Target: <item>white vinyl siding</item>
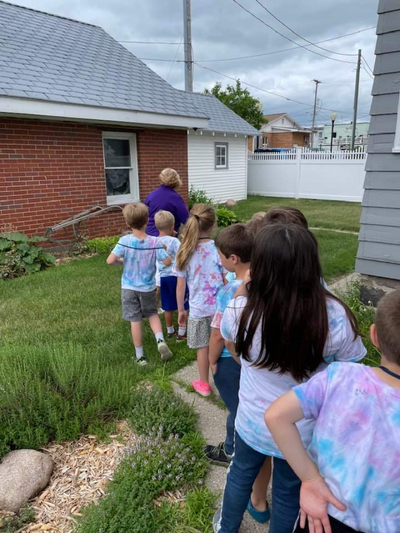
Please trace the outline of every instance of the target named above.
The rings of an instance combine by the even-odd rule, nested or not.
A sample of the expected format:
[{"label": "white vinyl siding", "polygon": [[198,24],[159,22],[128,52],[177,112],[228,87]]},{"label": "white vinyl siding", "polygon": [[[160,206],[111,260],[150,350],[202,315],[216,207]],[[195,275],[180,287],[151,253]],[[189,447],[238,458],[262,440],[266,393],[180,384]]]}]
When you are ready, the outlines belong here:
[{"label": "white vinyl siding", "polygon": [[[232,135],[225,136],[221,135],[213,135],[207,132],[202,135],[191,132],[188,136],[188,153],[189,187],[193,186],[194,188],[203,190],[216,201],[223,202],[229,199],[241,200],[247,198],[247,139],[243,135],[236,137]],[[215,168],[215,147],[219,144],[228,144],[228,168]]]}]

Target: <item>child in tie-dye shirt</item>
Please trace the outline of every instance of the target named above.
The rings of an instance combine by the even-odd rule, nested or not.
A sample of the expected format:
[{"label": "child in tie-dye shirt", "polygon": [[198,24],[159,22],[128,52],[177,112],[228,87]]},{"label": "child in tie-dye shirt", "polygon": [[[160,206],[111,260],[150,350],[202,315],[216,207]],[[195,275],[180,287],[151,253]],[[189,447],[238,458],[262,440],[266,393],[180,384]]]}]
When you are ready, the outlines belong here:
[{"label": "child in tie-dye shirt", "polygon": [[208,350],[211,326],[211,322],[215,312],[217,291],[222,287],[224,271],[214,241],[210,238],[216,221],[215,211],[210,205],[202,204],[196,204],[192,209],[188,220],[185,226],[182,244],[176,256],[175,272],[178,277],[177,288],[178,318],[179,327],[185,324],[186,318],[184,303],[186,285],[189,290],[189,317],[187,327],[187,343],[189,347],[197,350],[197,360],[200,379],[193,380],[192,385],[196,392],[203,396],[210,396]]},{"label": "child in tie-dye shirt", "polygon": [[142,336],[142,319],[147,317],[157,342],[157,347],[163,361],[168,361],[173,355],[164,340],[161,323],[157,311],[156,284],[156,260],[160,261],[169,267],[171,260],[157,237],[148,236],[145,232],[149,216],[147,206],[141,203],[134,203],[124,206],[123,213],[126,223],[132,230],[132,234],[126,235],[120,238],[117,244],[107,259],[107,264],[112,265],[123,264],[123,272],[121,281],[122,289],[121,293],[123,318],[131,323],[131,331],[135,349],[135,361],[141,366],[147,364],[143,349]]},{"label": "child in tie-dye shirt", "polygon": [[[371,340],[382,352],[381,367],[372,368],[359,364],[332,363],[327,370],[318,374],[305,384],[298,386],[275,402],[266,412],[265,420],[279,447],[290,465],[302,481],[301,496],[301,516],[296,531],[321,531],[337,533],[361,532],[366,533],[400,533],[400,291],[396,291],[383,298],[378,306],[375,323],[371,328]],[[307,453],[301,441],[296,425],[303,418],[315,422],[313,437]]]}]

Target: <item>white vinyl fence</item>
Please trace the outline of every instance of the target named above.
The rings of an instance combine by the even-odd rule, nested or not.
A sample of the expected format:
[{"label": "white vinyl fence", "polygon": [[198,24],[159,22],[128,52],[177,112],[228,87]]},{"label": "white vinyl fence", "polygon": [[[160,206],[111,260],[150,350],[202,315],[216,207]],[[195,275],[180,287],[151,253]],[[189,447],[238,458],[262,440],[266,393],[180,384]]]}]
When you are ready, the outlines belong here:
[{"label": "white vinyl fence", "polygon": [[277,153],[249,153],[248,162],[248,194],[278,197],[287,197],[317,199],[338,200],[354,202],[362,202],[365,173],[364,169],[367,154],[363,152],[315,152],[304,149],[295,149],[295,150]]}]

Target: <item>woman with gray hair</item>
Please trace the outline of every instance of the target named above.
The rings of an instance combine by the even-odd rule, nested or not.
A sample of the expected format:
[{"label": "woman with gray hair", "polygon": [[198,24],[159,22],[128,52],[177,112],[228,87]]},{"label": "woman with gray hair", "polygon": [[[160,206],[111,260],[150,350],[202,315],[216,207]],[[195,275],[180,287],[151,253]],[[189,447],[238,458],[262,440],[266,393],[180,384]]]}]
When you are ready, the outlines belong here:
[{"label": "woman with gray hair", "polygon": [[149,210],[149,219],[146,234],[154,236],[158,236],[159,232],[155,224],[154,218],[156,213],[161,210],[168,211],[174,215],[175,221],[174,230],[178,233],[181,225],[186,223],[189,213],[186,205],[181,195],[176,191],[182,186],[182,182],[180,176],[174,169],[166,168],[161,172],[160,176],[161,185],[149,194],[144,202],[147,206]]}]

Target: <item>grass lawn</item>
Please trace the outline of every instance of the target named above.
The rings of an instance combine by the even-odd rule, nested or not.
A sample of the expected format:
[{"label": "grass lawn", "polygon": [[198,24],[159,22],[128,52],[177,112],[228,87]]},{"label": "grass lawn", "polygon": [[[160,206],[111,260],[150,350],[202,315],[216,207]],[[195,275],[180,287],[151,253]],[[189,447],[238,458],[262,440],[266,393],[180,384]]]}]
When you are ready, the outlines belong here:
[{"label": "grass lawn", "polygon": [[337,229],[358,232],[361,213],[361,204],[357,203],[333,201],[285,198],[277,198],[258,196],[249,196],[247,200],[239,202],[235,210],[240,219],[246,221],[250,219],[254,213],[261,211],[266,211],[272,207],[277,206],[287,206],[296,207],[302,211],[308,220],[310,227],[314,227],[330,229]]}]

